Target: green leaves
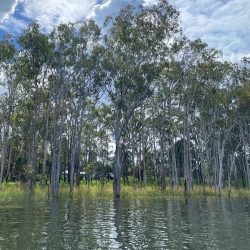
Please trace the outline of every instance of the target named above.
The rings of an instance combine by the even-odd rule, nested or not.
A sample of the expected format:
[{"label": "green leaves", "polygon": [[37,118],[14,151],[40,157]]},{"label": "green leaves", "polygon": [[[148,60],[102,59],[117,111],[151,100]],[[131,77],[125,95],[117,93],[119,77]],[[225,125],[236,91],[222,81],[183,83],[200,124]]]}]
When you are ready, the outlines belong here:
[{"label": "green leaves", "polygon": [[3,40],[0,41],[0,64],[3,63],[7,62],[13,58],[16,52],[16,49],[13,43],[12,38],[10,35],[6,35]]},{"label": "green leaves", "polygon": [[22,51],[21,55],[19,58],[19,60],[23,61],[23,67],[27,67],[27,77],[31,78],[40,73],[41,69],[45,64],[49,62],[51,56],[51,52],[52,46],[49,40],[48,36],[40,32],[40,28],[38,23],[35,22],[31,24],[28,27],[18,39],[18,41],[21,47]]}]

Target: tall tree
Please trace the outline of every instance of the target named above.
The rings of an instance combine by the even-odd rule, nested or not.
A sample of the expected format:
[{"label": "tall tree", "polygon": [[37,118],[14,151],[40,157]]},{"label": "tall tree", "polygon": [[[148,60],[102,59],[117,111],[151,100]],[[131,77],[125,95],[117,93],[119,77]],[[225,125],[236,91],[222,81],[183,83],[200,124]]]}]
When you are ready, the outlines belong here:
[{"label": "tall tree", "polygon": [[16,98],[17,84],[15,80],[16,76],[15,72],[14,63],[16,52],[15,46],[13,45],[11,36],[6,35],[4,39],[0,43],[0,72],[1,80],[0,85],[4,86],[6,92],[4,93],[3,100],[1,100],[1,104],[2,112],[3,116],[1,118],[2,122],[1,122],[3,134],[2,143],[1,159],[0,180],[0,191],[2,188],[3,175],[6,162],[6,157],[8,146],[9,146],[11,152],[10,132],[12,120],[12,116],[14,112],[14,105]]},{"label": "tall tree", "polygon": [[31,128],[30,126],[31,136],[32,140],[30,145],[27,168],[29,169],[29,187],[32,191],[34,184],[34,177],[37,161],[37,154],[40,128],[39,127],[39,119],[41,111],[42,98],[41,98],[43,90],[47,76],[48,64],[51,57],[51,46],[47,35],[41,33],[40,28],[38,23],[34,22],[27,28],[19,38],[18,41],[21,47],[19,59],[20,70],[22,75],[22,80],[21,80],[23,87],[32,100],[32,112],[33,116],[31,122]]},{"label": "tall tree", "polygon": [[115,140],[116,148],[115,155],[113,188],[115,197],[120,197],[121,155],[121,144],[122,136],[134,111],[140,106],[152,90],[152,86],[157,70],[157,61],[161,56],[160,52],[165,49],[164,43],[178,31],[178,12],[164,1],[160,1],[158,5],[156,5],[151,8],[144,8],[136,9],[131,6],[128,6],[120,11],[119,15],[113,20],[112,26],[105,38],[106,51],[104,62],[104,67],[108,73],[108,83],[106,87],[107,92],[110,99],[115,108]]}]

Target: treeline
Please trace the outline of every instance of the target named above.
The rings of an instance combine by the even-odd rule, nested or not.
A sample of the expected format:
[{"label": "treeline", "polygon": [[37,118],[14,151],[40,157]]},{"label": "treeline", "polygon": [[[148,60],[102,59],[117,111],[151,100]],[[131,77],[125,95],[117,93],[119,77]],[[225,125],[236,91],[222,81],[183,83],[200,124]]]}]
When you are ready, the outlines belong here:
[{"label": "treeline", "polygon": [[98,174],[102,182],[107,173],[113,171],[114,177],[113,183],[114,195],[120,197],[121,177],[126,181],[131,174],[134,188],[138,186],[145,187],[149,181],[165,190],[167,176],[173,189],[182,184],[186,192],[191,192],[194,180],[201,185],[215,187],[219,192],[224,187],[250,187],[250,171],[249,167],[250,149],[250,72],[247,57],[239,64],[223,61],[221,52],[210,48],[199,39],[193,41],[182,35],[179,22],[179,13],[164,0],[151,7],[136,7],[128,6],[122,9],[115,18],[107,17],[103,26],[99,28],[93,20],[59,25],[48,35],[41,31],[38,23],[34,22],[17,38],[7,35],[0,41],[0,51],[1,83],[4,87],[0,102],[1,159],[0,190],[4,180],[8,181],[15,177],[28,184],[30,191],[37,180],[42,186],[51,185],[52,194],[57,194],[62,173],[69,183],[71,191],[80,184],[81,172],[85,172],[88,182],[93,173]]}]

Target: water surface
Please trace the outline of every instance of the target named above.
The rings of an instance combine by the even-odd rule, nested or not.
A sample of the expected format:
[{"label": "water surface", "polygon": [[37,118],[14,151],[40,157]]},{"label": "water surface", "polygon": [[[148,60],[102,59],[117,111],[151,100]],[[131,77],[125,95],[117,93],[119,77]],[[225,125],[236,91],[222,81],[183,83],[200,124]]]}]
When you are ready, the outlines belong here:
[{"label": "water surface", "polygon": [[110,198],[105,198],[77,196],[78,197],[50,199],[39,201],[31,197],[15,200],[0,200],[0,249],[109,249],[233,249],[250,250],[250,199],[222,199],[215,197],[187,198],[171,198],[165,199],[161,198],[137,199],[126,199],[114,200]]}]

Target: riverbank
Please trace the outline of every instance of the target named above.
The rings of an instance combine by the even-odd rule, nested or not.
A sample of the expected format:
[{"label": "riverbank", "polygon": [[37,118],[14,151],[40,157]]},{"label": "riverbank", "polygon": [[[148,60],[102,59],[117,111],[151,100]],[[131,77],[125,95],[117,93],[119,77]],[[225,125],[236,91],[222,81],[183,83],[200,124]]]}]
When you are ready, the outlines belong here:
[{"label": "riverbank", "polygon": [[[122,185],[121,198],[138,198],[142,197],[148,198],[153,197],[157,197],[161,198],[175,196],[185,196],[183,187],[181,187],[174,189],[167,187],[163,193],[159,187],[155,187],[154,185],[150,185],[145,188],[141,187],[137,187],[135,191],[131,185]],[[84,195],[100,197],[113,197],[113,191],[111,182],[101,185],[100,183],[94,182],[89,187],[85,184],[81,184],[80,187],[75,187],[73,192],[71,195],[75,196]],[[2,189],[0,192],[0,200],[9,199],[13,199],[27,195],[31,194],[28,190],[27,185],[16,182],[12,183],[4,184]],[[214,188],[208,187],[204,187],[196,185],[188,196],[218,196],[218,192]],[[51,196],[50,189],[50,185],[43,188],[38,184],[37,184],[32,194],[34,197],[39,199],[44,198],[48,198],[48,196]],[[231,191],[231,197],[250,197],[250,190],[241,188],[242,189],[234,189],[234,187]],[[61,183],[59,190],[59,196],[66,196],[70,195],[69,189],[69,185],[65,183]],[[225,197],[229,197],[229,192],[228,188],[226,188],[221,190],[220,196]]]}]

